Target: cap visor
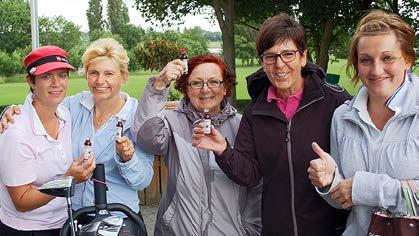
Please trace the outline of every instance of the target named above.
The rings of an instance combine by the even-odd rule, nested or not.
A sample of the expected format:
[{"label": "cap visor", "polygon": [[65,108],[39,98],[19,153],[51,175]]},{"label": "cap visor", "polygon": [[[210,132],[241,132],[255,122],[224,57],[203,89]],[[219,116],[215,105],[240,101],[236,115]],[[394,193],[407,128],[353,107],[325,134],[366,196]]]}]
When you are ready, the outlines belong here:
[{"label": "cap visor", "polygon": [[36,67],[36,71],[31,75],[40,75],[48,72],[53,70],[60,69],[67,69],[75,71],[76,70],[73,66],[68,63],[64,62],[49,62],[51,63],[46,63]]}]

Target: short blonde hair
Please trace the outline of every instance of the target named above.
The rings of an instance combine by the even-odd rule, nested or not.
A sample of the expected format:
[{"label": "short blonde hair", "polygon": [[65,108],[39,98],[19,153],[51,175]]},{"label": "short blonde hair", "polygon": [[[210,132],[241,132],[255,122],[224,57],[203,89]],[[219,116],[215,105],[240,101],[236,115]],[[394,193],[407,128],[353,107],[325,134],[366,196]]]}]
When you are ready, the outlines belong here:
[{"label": "short blonde hair", "polygon": [[82,61],[84,70],[86,72],[88,67],[90,63],[95,62],[102,61],[106,59],[111,59],[119,65],[120,70],[122,74],[128,74],[128,70],[129,60],[126,50],[124,48],[119,42],[112,38],[103,38],[93,41],[88,47],[84,53],[82,57]]},{"label": "short blonde hair", "polygon": [[409,62],[413,64],[415,60],[415,52],[414,48],[415,36],[414,32],[411,26],[404,21],[401,17],[393,13],[388,13],[381,10],[372,10],[360,20],[350,41],[349,57],[347,67],[347,73],[351,79],[355,84],[359,81],[358,72],[358,53],[357,49],[360,38],[364,36],[368,36],[388,34],[394,31],[398,42],[399,42],[403,57]]}]

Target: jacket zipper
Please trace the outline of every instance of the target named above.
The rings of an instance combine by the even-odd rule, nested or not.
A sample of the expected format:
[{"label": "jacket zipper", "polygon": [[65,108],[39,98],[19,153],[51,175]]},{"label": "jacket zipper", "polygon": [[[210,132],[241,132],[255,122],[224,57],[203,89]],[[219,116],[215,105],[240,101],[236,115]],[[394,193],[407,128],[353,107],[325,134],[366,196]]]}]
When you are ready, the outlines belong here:
[{"label": "jacket zipper", "polygon": [[295,192],[293,166],[291,150],[291,141],[290,137],[291,121],[287,124],[286,138],[285,141],[287,144],[287,148],[288,160],[290,176],[291,194],[291,207],[293,224],[294,232],[294,236],[298,236],[298,230],[296,217],[295,206]]},{"label": "jacket zipper", "polygon": [[[293,223],[294,232],[294,236],[298,236],[298,228],[296,216],[295,205],[295,189],[294,174],[293,169],[292,154],[291,150],[292,150],[291,140],[290,131],[291,131],[292,117],[291,119],[287,125],[286,137],[285,141],[287,144],[287,149],[289,168],[290,177],[291,193],[291,208]],[[317,101],[321,100],[325,97],[323,96],[319,98],[314,100],[307,104],[299,108],[296,112],[297,113],[304,108],[312,104]]]}]

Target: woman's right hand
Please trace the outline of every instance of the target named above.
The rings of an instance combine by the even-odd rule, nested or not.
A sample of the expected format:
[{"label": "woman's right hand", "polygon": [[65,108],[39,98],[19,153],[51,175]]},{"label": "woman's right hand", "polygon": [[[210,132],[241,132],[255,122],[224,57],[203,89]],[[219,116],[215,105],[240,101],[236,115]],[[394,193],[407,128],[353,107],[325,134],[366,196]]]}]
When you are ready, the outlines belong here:
[{"label": "woman's right hand", "polygon": [[184,71],[184,63],[179,58],[168,63],[158,75],[152,86],[159,90],[163,90],[164,89],[169,85],[172,80],[176,80],[180,78]]},{"label": "woman's right hand", "polygon": [[310,167],[308,168],[309,178],[311,182],[314,186],[322,188],[327,186],[332,183],[334,177],[336,164],[332,157],[328,153],[324,152],[316,142],[312,142],[312,148],[319,158],[310,161]]},{"label": "woman's right hand", "polygon": [[74,161],[73,162],[67,171],[65,175],[66,176],[73,176],[77,184],[85,181],[89,179],[92,175],[94,170],[96,166],[95,161],[95,157],[92,155],[90,155],[89,159],[85,160],[83,159],[83,155],[81,155],[80,158]]},{"label": "woman's right hand", "polygon": [[7,108],[1,118],[0,123],[0,134],[2,133],[8,128],[9,124],[14,124],[15,121],[13,117],[14,115],[18,115],[21,114],[21,110],[20,110],[19,106],[15,105],[11,105],[11,106]]},{"label": "woman's right hand", "polygon": [[193,129],[192,140],[192,145],[195,147],[210,150],[214,152],[215,154],[220,155],[227,149],[227,142],[225,138],[216,129],[211,124],[211,133],[207,134],[204,134],[203,129],[204,125],[201,121],[198,126]]}]

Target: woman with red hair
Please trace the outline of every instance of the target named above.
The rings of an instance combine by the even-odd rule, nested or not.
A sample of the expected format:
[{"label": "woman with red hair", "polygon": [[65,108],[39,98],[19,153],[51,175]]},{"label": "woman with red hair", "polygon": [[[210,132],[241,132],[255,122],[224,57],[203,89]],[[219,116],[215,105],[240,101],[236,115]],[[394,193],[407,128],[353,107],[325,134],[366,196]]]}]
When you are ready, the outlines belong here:
[{"label": "woman with red hair", "polygon": [[[213,55],[199,55],[188,60],[188,69],[189,73],[185,73],[184,63],[179,59],[169,62],[159,75],[150,79],[139,102],[133,130],[137,135],[138,145],[147,152],[165,156],[165,163],[168,168],[168,181],[166,191],[161,199],[155,227],[154,235],[260,235],[261,225],[260,213],[261,185],[254,187],[242,187],[236,184],[227,177],[216,164],[213,153],[205,150],[196,148],[191,145],[193,127],[202,120],[204,111],[210,117],[212,125],[233,144],[242,117],[226,100],[236,83],[235,78],[221,58]],[[176,80],[175,88],[184,95],[176,109],[172,111],[164,111],[171,80]]]}]

